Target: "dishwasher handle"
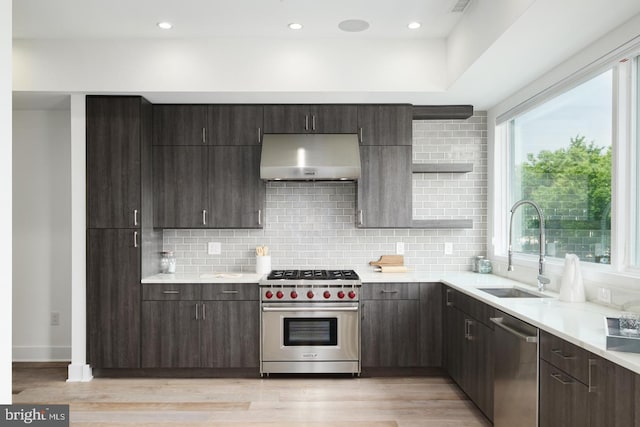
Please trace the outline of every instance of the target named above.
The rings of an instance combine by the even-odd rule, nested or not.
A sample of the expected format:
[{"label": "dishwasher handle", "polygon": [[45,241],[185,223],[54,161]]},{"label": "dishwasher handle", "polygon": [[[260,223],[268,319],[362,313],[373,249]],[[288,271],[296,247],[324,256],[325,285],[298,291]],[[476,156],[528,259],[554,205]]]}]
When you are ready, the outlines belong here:
[{"label": "dishwasher handle", "polygon": [[504,318],[500,317],[496,317],[494,318],[490,318],[490,321],[499,327],[524,341],[528,343],[537,343],[538,341],[537,336],[530,336],[523,333],[503,323]]}]

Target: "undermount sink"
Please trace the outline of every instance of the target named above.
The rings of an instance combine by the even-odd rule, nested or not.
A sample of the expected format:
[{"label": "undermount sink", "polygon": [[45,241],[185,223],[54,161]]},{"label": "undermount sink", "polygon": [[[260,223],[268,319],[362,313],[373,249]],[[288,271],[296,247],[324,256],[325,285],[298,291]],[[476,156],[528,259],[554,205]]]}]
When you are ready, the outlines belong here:
[{"label": "undermount sink", "polygon": [[497,297],[502,298],[546,298],[547,296],[540,294],[533,293],[528,291],[516,288],[478,288],[478,290],[485,292]]}]

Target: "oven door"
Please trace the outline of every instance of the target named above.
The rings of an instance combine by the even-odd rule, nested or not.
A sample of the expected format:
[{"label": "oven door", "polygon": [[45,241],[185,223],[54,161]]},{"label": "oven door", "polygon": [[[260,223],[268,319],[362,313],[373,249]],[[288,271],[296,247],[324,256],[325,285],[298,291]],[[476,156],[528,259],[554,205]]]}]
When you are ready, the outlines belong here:
[{"label": "oven door", "polygon": [[360,332],[359,305],[355,303],[333,303],[311,304],[277,303],[277,304],[262,304],[262,361],[358,361],[360,353]]}]

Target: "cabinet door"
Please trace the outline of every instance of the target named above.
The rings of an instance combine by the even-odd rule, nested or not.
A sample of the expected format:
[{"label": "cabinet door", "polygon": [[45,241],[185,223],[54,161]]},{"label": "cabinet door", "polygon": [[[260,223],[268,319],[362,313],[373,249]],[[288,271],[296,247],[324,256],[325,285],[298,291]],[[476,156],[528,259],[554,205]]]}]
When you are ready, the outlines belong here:
[{"label": "cabinet door", "polygon": [[[540,360],[539,427],[582,427],[587,426],[588,415],[587,400],[588,390],[586,386],[544,360]],[[610,425],[606,423],[602,425]]]},{"label": "cabinet door", "polygon": [[443,329],[442,306],[442,286],[438,283],[420,283],[420,324],[419,339],[420,351],[420,366],[427,367],[438,367],[442,366],[442,337]]},{"label": "cabinet door", "polygon": [[141,202],[141,175],[140,171],[141,153],[141,97],[114,97],[88,96],[86,100],[87,164],[87,190],[88,228],[133,228],[138,226],[134,221],[134,210],[140,210]]},{"label": "cabinet door", "polygon": [[191,368],[200,367],[199,323],[198,319],[202,314],[202,305],[196,301],[143,301],[142,306],[142,368]]},{"label": "cabinet door", "polygon": [[210,139],[210,143],[214,145],[229,145],[233,146],[244,145],[256,145],[260,144],[262,129],[263,131],[263,107],[258,105],[213,105],[208,107],[208,122],[207,127],[209,131]]},{"label": "cabinet door", "polygon": [[602,426],[614,427],[635,426],[640,425],[640,414],[635,414],[639,401],[637,395],[640,391],[640,376],[614,363],[591,354],[589,366],[589,374],[591,389],[588,395],[589,426],[593,427]]},{"label": "cabinet door", "polygon": [[381,228],[410,227],[412,219],[412,197],[411,146],[361,146],[360,150],[362,173],[361,178],[358,182],[357,193],[358,208],[356,214],[356,222],[360,228]]},{"label": "cabinet door", "polygon": [[205,227],[210,224],[209,219],[203,211],[207,210],[207,175],[208,147],[189,147],[155,146],[153,150],[154,226],[161,228],[192,228]]},{"label": "cabinet door", "polygon": [[[134,229],[89,229],[87,238],[87,312],[88,334],[88,358],[91,365],[96,368],[140,368],[140,266],[141,260],[138,231]],[[138,236],[137,242],[133,241]]]},{"label": "cabinet door", "polygon": [[491,420],[493,416],[494,375],[493,374],[494,369],[493,346],[493,331],[482,323],[476,320],[468,318],[464,318],[468,323],[468,335],[465,342],[466,348],[464,352],[463,368],[465,377],[466,392],[483,413]]},{"label": "cabinet door", "polygon": [[362,367],[413,367],[418,366],[418,323],[419,302],[415,300],[367,300],[362,303],[362,354]]},{"label": "cabinet door", "polygon": [[360,105],[358,108],[358,129],[362,145],[401,145],[412,146],[412,124],[413,110],[411,105]]},{"label": "cabinet door", "polygon": [[206,115],[207,107],[202,105],[154,105],[153,110],[153,145],[202,145],[208,143],[208,137],[206,127]]},{"label": "cabinet door", "polygon": [[464,315],[454,307],[445,305],[444,312],[443,345],[444,343],[443,362],[444,368],[454,381],[462,388],[466,388],[465,379],[463,374],[465,334],[465,322]]},{"label": "cabinet door", "polygon": [[264,108],[264,133],[305,133],[310,131],[311,127],[311,119],[308,105],[266,105]]},{"label": "cabinet door", "polygon": [[217,146],[210,148],[208,193],[210,210],[210,226],[217,228],[262,228],[263,222],[265,191],[265,184],[259,177],[261,147],[241,147]]},{"label": "cabinet door", "polygon": [[357,133],[357,107],[354,105],[315,105],[311,107],[311,116],[310,131],[314,133],[333,133],[337,134],[348,133]]},{"label": "cabinet door", "polygon": [[202,367],[221,368],[259,368],[259,347],[260,343],[259,330],[259,301],[209,301],[204,303],[205,313],[201,326]]}]

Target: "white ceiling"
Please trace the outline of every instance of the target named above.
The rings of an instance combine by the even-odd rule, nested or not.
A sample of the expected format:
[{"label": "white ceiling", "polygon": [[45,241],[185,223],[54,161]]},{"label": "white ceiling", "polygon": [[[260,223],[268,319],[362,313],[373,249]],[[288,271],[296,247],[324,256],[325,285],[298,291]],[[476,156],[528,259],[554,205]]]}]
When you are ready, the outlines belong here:
[{"label": "white ceiling", "polygon": [[[139,93],[156,102],[406,102],[417,104],[472,104],[481,110],[490,108],[640,13],[640,0],[474,0],[463,14],[450,12],[458,0],[59,0],[13,0],[13,31],[15,39],[45,40],[32,51],[21,49],[14,58],[14,90],[27,92],[27,96],[16,92],[13,102],[28,109],[30,105],[63,105],[60,98],[48,100],[46,96],[30,96],[28,92],[47,92],[57,96],[74,92]],[[189,85],[191,76],[185,72],[182,85],[155,84],[143,89],[145,81],[123,89],[116,79],[126,82],[137,72],[142,79],[155,80],[137,70],[122,75],[124,69],[136,60],[149,68],[152,64],[140,56],[149,50],[139,48],[144,44],[167,51],[174,45],[184,46],[178,56],[194,59],[195,53],[220,54],[216,71],[223,81],[212,89]],[[266,54],[277,45],[279,53],[309,66],[308,84],[278,84],[280,80],[266,78],[261,86],[250,86],[246,66],[265,66],[259,58],[246,58],[252,51]],[[390,67],[378,67],[376,79],[352,76],[364,60],[404,67],[390,51],[411,52],[422,61],[405,64],[440,64],[383,78],[379,75]],[[122,56],[107,77],[97,83],[86,77],[101,73],[105,43]],[[371,27],[363,33],[346,33],[338,29],[337,24],[344,19],[365,19]],[[186,60],[155,73],[170,77],[190,64]],[[300,44],[326,47],[324,55],[312,50],[299,57]],[[76,70],[88,70],[75,84],[60,84]],[[155,24],[163,20],[172,21],[174,29],[162,32]],[[443,45],[441,58],[434,56],[427,46]],[[244,91],[224,82],[237,80],[251,88]],[[287,28],[289,22],[303,23],[304,30],[292,31]],[[424,26],[412,32],[406,25],[411,21],[420,21]],[[334,76],[334,83],[312,85],[328,75]],[[628,37],[638,36],[640,31],[631,29]],[[203,43],[216,49],[201,49]],[[443,80],[434,70],[442,71]],[[199,67],[203,61],[192,60]]]},{"label": "white ceiling", "polygon": [[[419,38],[445,38],[463,14],[450,12],[458,0],[219,0],[19,0],[13,2],[13,32],[15,38],[131,38],[164,37],[188,38],[193,37],[324,37]],[[361,33],[347,33],[338,29],[338,23],[347,19],[361,19],[370,23],[369,29]],[[170,21],[175,27],[168,31],[160,30],[155,24],[160,21]],[[294,32],[287,27],[290,22],[302,23],[305,28]],[[408,30],[407,24],[413,21],[422,22],[422,27],[417,30]]]}]

